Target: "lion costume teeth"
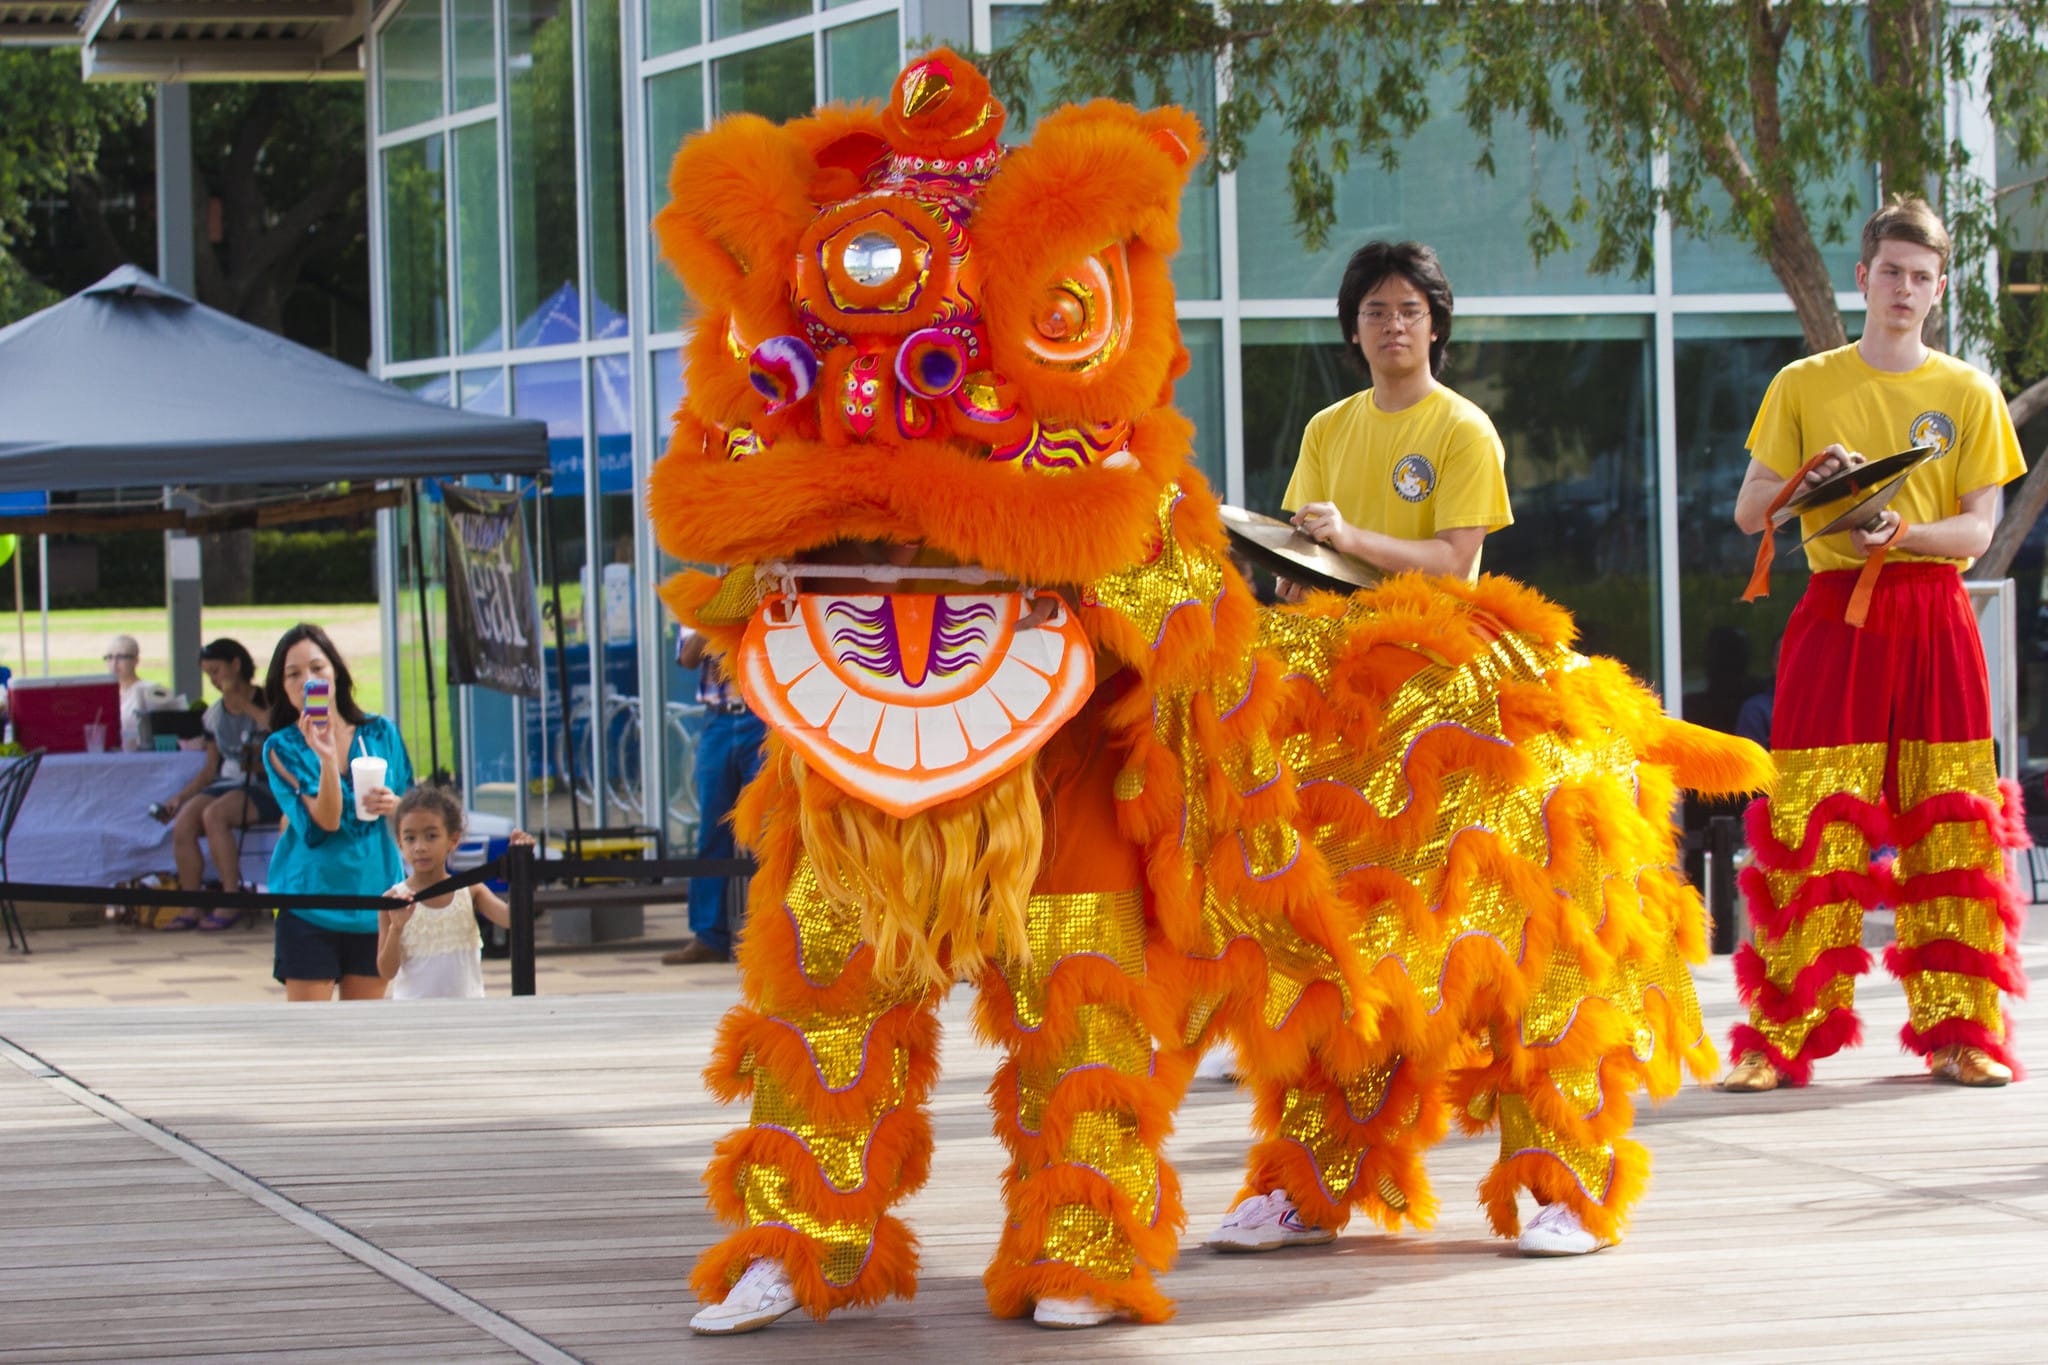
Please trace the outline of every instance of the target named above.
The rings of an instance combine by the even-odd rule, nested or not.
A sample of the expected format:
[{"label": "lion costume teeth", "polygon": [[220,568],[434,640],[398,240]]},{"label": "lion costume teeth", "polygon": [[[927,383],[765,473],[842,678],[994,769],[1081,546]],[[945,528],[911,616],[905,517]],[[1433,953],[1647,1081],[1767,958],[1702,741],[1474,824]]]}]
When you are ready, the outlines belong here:
[{"label": "lion costume teeth", "polygon": [[[695,1288],[716,1302],[756,1257],[776,1258],[813,1314],[915,1292],[916,1240],[890,1210],[925,1179],[939,999],[959,976],[977,984],[976,1029],[1008,1053],[992,1088],[1009,1211],[985,1286],[998,1315],[1073,1296],[1149,1321],[1172,1311],[1152,1278],[1171,1261],[1184,1213],[1161,1147],[1200,1049],[1229,1037],[1258,1100],[1247,1190],[1284,1189],[1311,1224],[1427,1222],[1434,1206],[1421,1156],[1451,1123],[1502,1130],[1503,1155],[1482,1190],[1497,1229],[1512,1235],[1519,1189],[1569,1205],[1596,1235],[1617,1236],[1647,1176],[1647,1154],[1627,1138],[1634,1091],[1660,1096],[1714,1065],[1685,963],[1703,955],[1702,906],[1676,870],[1669,811],[1678,789],[1754,791],[1770,776],[1760,749],[1675,722],[1618,665],[1572,653],[1569,616],[1520,585],[1397,578],[1353,596],[1264,611],[1233,568],[1170,387],[1185,367],[1167,271],[1182,183],[1203,144],[1189,115],[1100,102],[1050,113],[1027,145],[1002,148],[1003,112],[970,62],[942,49],[907,66],[884,106],[831,107],[783,126],[730,117],[682,146],[657,230],[697,309],[685,404],[650,490],[650,515],[671,554],[731,571],[679,574],[664,596],[730,660],[771,730],[767,759],[733,819],[759,861],[740,952],[745,1001],[725,1019],[707,1081],[722,1100],[751,1096],[752,1122],[720,1143],[706,1180],[714,1210],[737,1229],[698,1262]],[[783,584],[758,571],[844,541],[873,541],[1002,576],[1006,584]]]}]

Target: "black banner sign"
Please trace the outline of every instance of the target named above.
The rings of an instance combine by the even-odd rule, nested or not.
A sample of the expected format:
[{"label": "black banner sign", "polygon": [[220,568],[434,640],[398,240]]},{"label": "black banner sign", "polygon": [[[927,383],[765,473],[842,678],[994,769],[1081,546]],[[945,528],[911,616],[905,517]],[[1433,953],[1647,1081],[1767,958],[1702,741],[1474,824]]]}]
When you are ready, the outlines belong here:
[{"label": "black banner sign", "polygon": [[449,681],[454,684],[477,684],[527,699],[540,696],[540,656],[536,599],[527,561],[522,509],[518,495],[443,484],[441,493],[448,519],[445,574],[447,589]]}]

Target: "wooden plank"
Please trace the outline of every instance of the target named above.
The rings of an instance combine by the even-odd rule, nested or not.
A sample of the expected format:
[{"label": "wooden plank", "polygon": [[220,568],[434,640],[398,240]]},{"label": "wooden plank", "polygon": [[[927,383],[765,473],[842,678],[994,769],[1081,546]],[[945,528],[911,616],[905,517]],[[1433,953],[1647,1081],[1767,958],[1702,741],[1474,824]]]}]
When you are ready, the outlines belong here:
[{"label": "wooden plank", "polygon": [[[1189,1093],[1171,1146],[1189,1207],[1181,1261],[1163,1284],[1181,1303],[1173,1323],[1060,1337],[988,1318],[979,1280],[1003,1213],[984,1094],[996,1057],[972,1040],[964,988],[944,1006],[943,1076],[931,1106],[937,1144],[929,1186],[901,1209],[924,1242],[920,1297],[816,1323],[794,1316],[754,1344],[690,1345],[688,1266],[720,1233],[705,1210],[699,1176],[712,1146],[741,1116],[711,1104],[698,1078],[726,994],[690,988],[673,994],[354,1006],[0,1011],[0,1036],[575,1355],[602,1363],[692,1359],[714,1349],[784,1360],[817,1350],[899,1360],[1342,1359],[1521,1360],[2037,1357],[2048,1309],[2048,1184],[2039,1177],[2048,1095],[2037,1082],[1988,1093],[1933,1086],[1883,1041],[1828,1063],[1814,1088],[1749,1098],[1689,1090],[1637,1124],[1657,1163],[1653,1186],[1623,1247],[1579,1262],[1523,1262],[1489,1235],[1473,1195],[1494,1154],[1490,1140],[1447,1140],[1430,1159],[1443,1214],[1434,1231],[1396,1237],[1357,1227],[1329,1248],[1253,1258],[1216,1257],[1198,1246],[1235,1191],[1249,1132],[1249,1104],[1234,1088],[1199,1082]],[[193,1343],[145,1336],[208,1321],[219,1349],[349,1352],[348,1337],[275,1330],[276,1305],[242,1307],[207,1271],[247,1266],[254,1284],[288,1284],[356,1319],[359,1285],[277,1232],[227,1248],[211,1201],[79,1118],[11,1103],[24,1078],[0,1091],[0,1278],[39,1285],[19,1323],[0,1294],[0,1341],[13,1345],[16,1326],[71,1332],[35,1359],[170,1358]],[[1904,1018],[1897,986],[1876,981],[1862,993],[1867,1037],[1886,1040]],[[1725,960],[1702,974],[1717,1036],[1736,1012]],[[393,1336],[368,1350],[459,1357]],[[176,1284],[191,1298],[148,1319]],[[2020,1044],[2031,1050],[2030,1008],[2019,1004]],[[98,1229],[103,1213],[124,1218],[119,1238]]]}]

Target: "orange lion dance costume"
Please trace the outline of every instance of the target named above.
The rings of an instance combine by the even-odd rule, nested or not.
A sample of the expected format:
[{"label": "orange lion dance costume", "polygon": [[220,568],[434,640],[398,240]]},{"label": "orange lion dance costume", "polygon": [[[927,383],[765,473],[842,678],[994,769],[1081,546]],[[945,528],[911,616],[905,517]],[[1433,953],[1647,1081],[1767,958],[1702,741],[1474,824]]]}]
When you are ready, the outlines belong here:
[{"label": "orange lion dance costume", "polygon": [[1504,1158],[1484,1192],[1504,1232],[1525,1186],[1613,1230],[1644,1181],[1645,1156],[1625,1138],[1635,1088],[1662,1094],[1713,1065],[1684,960],[1702,953],[1700,903],[1675,874],[1668,811],[1678,782],[1713,791],[1756,790],[1769,774],[1762,751],[1672,722],[1617,665],[1571,654],[1568,616],[1520,586],[1397,579],[1369,592],[1263,611],[1234,569],[1170,387],[1185,366],[1168,275],[1182,183],[1201,146],[1192,117],[1101,102],[1054,111],[1025,147],[1000,147],[1003,111],[969,62],[941,49],[905,69],[884,108],[832,107],[782,126],[733,116],[683,145],[657,230],[699,310],[688,355],[689,396],[653,481],[650,509],[669,552],[730,571],[680,574],[664,595],[722,651],[772,735],[734,822],[759,861],[740,955],[745,1001],[727,1016],[706,1078],[720,1099],[752,1098],[752,1122],[721,1142],[706,1178],[714,1211],[737,1229],[697,1264],[698,1331],[751,1330],[799,1304],[816,1314],[915,1293],[916,1239],[890,1210],[927,1176],[938,1001],[961,976],[977,984],[976,1028],[1008,1054],[991,1088],[1009,1211],[985,1285],[994,1312],[1064,1326],[1171,1312],[1152,1277],[1173,1259],[1184,1210],[1162,1146],[1199,1051],[1227,1033],[1260,1096],[1250,1189],[1288,1188],[1307,1217],[1427,1218],[1421,1155],[1455,1109],[1469,1127],[1500,1121]]}]

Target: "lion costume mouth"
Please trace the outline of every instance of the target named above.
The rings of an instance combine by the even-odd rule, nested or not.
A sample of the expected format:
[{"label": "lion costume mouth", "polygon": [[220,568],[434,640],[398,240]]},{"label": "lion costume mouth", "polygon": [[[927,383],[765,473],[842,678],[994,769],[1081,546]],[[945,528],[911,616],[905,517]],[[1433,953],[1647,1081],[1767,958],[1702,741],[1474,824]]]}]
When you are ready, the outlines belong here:
[{"label": "lion costume mouth", "polygon": [[[771,595],[752,617],[738,653],[738,682],[750,707],[809,763],[840,787],[891,814],[904,817],[979,789],[1024,761],[1081,708],[1094,686],[1093,648],[1072,611],[1056,598],[1021,590],[1002,592],[809,592]],[[931,572],[905,566],[894,573]]]}]

